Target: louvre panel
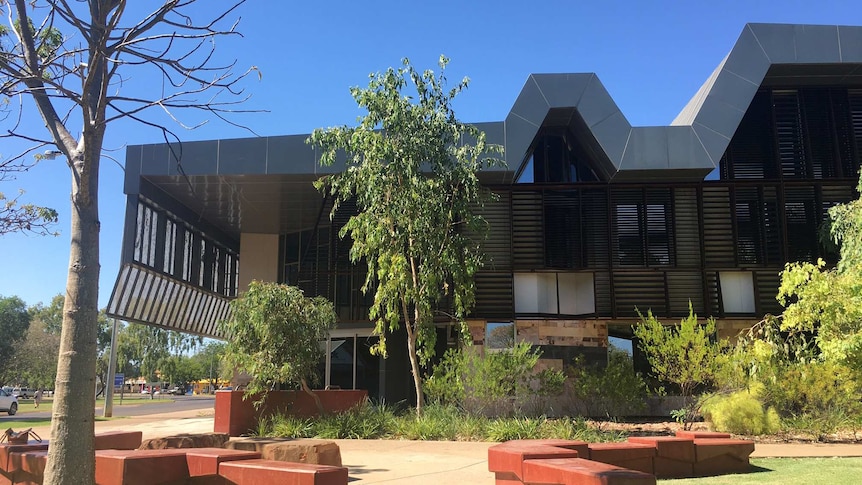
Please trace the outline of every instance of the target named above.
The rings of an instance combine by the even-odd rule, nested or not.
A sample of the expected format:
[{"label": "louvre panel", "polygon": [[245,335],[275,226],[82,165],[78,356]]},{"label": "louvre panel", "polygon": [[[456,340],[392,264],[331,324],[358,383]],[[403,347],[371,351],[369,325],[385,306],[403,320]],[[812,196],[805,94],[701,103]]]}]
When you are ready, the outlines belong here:
[{"label": "louvre panel", "polygon": [[219,321],[229,317],[229,299],[213,292],[201,289],[181,280],[175,279],[136,263],[126,263],[121,269],[108,305],[107,315],[113,318],[187,332],[207,337],[218,338],[223,337],[218,328]]},{"label": "louvre panel", "polygon": [[642,224],[646,247],[647,265],[652,266],[675,266],[674,205],[674,200],[672,190],[665,188],[646,189],[645,210],[645,216]]},{"label": "louvre panel", "polygon": [[586,189],[581,191],[583,235],[586,252],[585,268],[604,269],[610,267],[611,251],[608,241],[608,234],[610,223],[608,219],[608,189]]},{"label": "louvre panel", "polygon": [[761,202],[762,206],[762,222],[764,230],[764,259],[761,264],[770,265],[783,265],[784,261],[784,249],[782,231],[782,221],[779,208],[778,191],[777,187],[773,186],[765,186],[760,189]]},{"label": "louvre panel", "polygon": [[736,254],[737,263],[742,266],[777,264],[782,263],[782,242],[780,221],[776,191],[775,187],[749,186],[745,187],[736,187],[732,194],[732,198],[736,232]]},{"label": "louvre panel", "polygon": [[629,266],[646,266],[645,247],[646,242],[642,234],[642,217],[644,201],[644,193],[642,189],[613,189],[611,193],[612,208],[611,247],[614,267]]},{"label": "louvre panel", "polygon": [[725,267],[736,266],[733,222],[731,216],[730,192],[729,187],[704,185],[702,192],[703,220],[704,261],[706,266],[717,267]]},{"label": "louvre panel", "polygon": [[674,210],[675,254],[676,266],[680,268],[700,268],[702,260],[701,255],[701,243],[699,217],[698,190],[694,188],[676,188],[674,192]]},{"label": "louvre panel", "polygon": [[483,207],[476,210],[477,214],[482,216],[488,224],[488,232],[482,245],[482,249],[485,259],[485,267],[491,270],[506,270],[512,268],[512,256],[511,243],[512,237],[510,208],[511,198],[511,192],[497,192],[498,200],[486,203]]},{"label": "louvre panel", "polygon": [[705,293],[707,298],[706,305],[706,309],[705,314],[711,316],[719,316],[723,313],[720,298],[720,292],[718,276],[718,272],[712,271],[705,271],[704,276]]},{"label": "louvre panel", "polygon": [[779,273],[782,268],[775,268],[773,269],[754,272],[756,281],[755,285],[757,293],[756,297],[757,311],[758,316],[768,313],[776,315],[781,313],[783,310],[776,298],[780,281]]},{"label": "louvre panel", "polygon": [[583,259],[584,246],[582,238],[582,221],[579,198],[581,192],[574,190],[566,191],[544,191],[544,234],[545,268],[561,269],[580,268],[584,266]]},{"label": "louvre panel", "polygon": [[779,91],[775,90],[773,94],[773,106],[775,125],[775,134],[778,151],[778,159],[781,172],[783,178],[805,178],[809,172],[805,155],[806,148],[803,140],[802,114],[797,90]]},{"label": "louvre panel", "polygon": [[544,264],[542,224],[543,219],[542,208],[542,192],[514,191],[512,195],[512,238],[513,268],[518,269],[533,269],[542,268]]},{"label": "louvre panel", "polygon": [[834,177],[852,177],[855,175],[854,164],[855,152],[853,130],[851,118],[851,112],[849,100],[849,91],[841,89],[833,89],[831,92],[833,122],[835,127],[835,140],[837,148],[837,154],[838,158],[834,164],[836,171]]},{"label": "louvre panel", "polygon": [[862,89],[853,89],[848,91],[848,101],[850,117],[850,122],[852,129],[853,144],[855,149],[855,162],[849,172],[845,171],[845,177],[852,177],[856,175],[862,156]]},{"label": "louvre panel", "polygon": [[698,271],[669,271],[666,274],[670,312],[670,316],[687,316],[689,308],[689,302],[691,302],[694,311],[700,315],[708,313],[704,302],[703,279],[702,274]]},{"label": "louvre panel", "polygon": [[596,315],[599,317],[614,317],[614,311],[610,273],[603,271],[596,271],[594,275],[595,301],[596,309]]},{"label": "louvre panel", "polygon": [[636,307],[641,313],[646,314],[647,310],[651,310],[654,315],[662,317],[668,316],[668,309],[666,297],[666,288],[664,272],[631,272],[627,271],[613,273],[613,287],[615,299],[615,317],[637,317]]},{"label": "louvre panel", "polygon": [[819,210],[814,186],[806,187],[786,187],[784,201],[787,241],[788,261],[815,261],[819,255],[818,246]]},{"label": "louvre panel", "polygon": [[772,116],[772,103],[769,91],[759,91],[755,96],[741,122],[725,154],[720,163],[722,179],[754,179],[775,178],[777,174],[775,170],[775,143],[771,124]]},{"label": "louvre panel", "polygon": [[837,152],[833,133],[835,133],[835,123],[833,123],[833,105],[830,91],[823,89],[810,89],[803,92],[804,104],[805,132],[808,150],[810,155],[809,173],[804,175],[818,179],[835,177],[837,174],[835,160]]},{"label": "louvre panel", "polygon": [[511,273],[501,273],[481,271],[475,276],[475,287],[476,305],[472,313],[475,317],[512,319],[514,315],[513,279]]}]

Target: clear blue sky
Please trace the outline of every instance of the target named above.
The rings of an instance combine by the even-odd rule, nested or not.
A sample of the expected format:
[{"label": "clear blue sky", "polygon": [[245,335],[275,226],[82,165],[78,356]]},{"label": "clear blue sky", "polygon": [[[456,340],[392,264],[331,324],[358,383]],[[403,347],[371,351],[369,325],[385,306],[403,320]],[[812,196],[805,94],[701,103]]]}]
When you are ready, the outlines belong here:
[{"label": "clear blue sky", "polygon": [[[746,22],[766,22],[862,25],[862,12],[858,0],[834,1],[787,0],[669,1],[519,1],[354,2],[300,2],[252,0],[236,12],[244,38],[219,43],[218,56],[226,60],[237,59],[238,69],[257,65],[264,77],[246,84],[253,97],[246,107],[270,112],[234,117],[262,136],[309,133],[313,128],[354,123],[358,112],[347,88],[367,84],[368,74],[395,65],[406,55],[418,68],[434,68],[440,53],[452,58],[447,76],[454,82],[467,74],[472,84],[455,104],[460,119],[467,121],[498,121],[505,118],[529,73],[595,72],[633,125],[666,125],[673,119],[731,48]],[[29,304],[49,301],[53,295],[64,291],[68,263],[70,174],[63,160],[46,161],[17,180],[0,184],[0,191],[10,194],[23,187],[26,201],[56,208],[60,212],[59,237],[10,235],[0,238],[0,296],[18,295]],[[105,158],[101,174],[101,256],[100,305],[106,305],[118,270],[125,197],[122,191],[122,168]],[[108,128],[105,146],[122,163],[127,145],[162,142],[159,132],[124,122]],[[215,120],[194,132],[176,128],[183,141],[249,136],[242,130]],[[136,72],[124,94],[146,94],[138,89],[159,88],[155,79]],[[2,141],[0,155],[7,156],[15,152],[15,143]],[[201,1],[202,6],[211,9],[230,2]],[[38,120],[28,119],[35,133],[43,135]],[[184,117],[191,122],[200,118],[191,115]]]}]

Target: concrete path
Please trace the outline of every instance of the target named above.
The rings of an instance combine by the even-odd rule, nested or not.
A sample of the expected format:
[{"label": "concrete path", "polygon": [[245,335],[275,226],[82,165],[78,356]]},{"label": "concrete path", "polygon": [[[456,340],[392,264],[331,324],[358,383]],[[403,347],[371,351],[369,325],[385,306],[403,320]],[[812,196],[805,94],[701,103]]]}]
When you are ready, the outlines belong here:
[{"label": "concrete path", "polygon": [[[493,474],[487,471],[487,449],[496,443],[479,442],[405,441],[401,440],[336,440],[341,450],[343,464],[349,469],[351,485],[392,484],[436,485],[441,483],[487,485],[495,484]],[[96,422],[96,432],[115,430],[141,430],[145,439],[185,433],[198,433],[213,432],[213,422],[212,411],[182,411],[176,412],[116,419]],[[777,457],[862,457],[862,444],[780,444],[757,444],[752,458]],[[49,438],[50,430],[47,426],[34,429],[44,438]]]}]

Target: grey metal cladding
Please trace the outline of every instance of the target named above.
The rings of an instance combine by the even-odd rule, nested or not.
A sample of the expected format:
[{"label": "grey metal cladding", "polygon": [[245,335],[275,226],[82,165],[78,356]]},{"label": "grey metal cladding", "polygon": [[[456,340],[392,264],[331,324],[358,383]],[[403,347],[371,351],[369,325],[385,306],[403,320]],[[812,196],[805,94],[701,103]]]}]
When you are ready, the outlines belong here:
[{"label": "grey metal cladding", "polygon": [[[203,141],[176,143],[172,145],[173,152],[168,154],[169,158],[168,175],[179,175],[180,168],[185,175],[208,175],[217,173],[220,140]],[[178,158],[178,163],[174,158]]]},{"label": "grey metal cladding", "polygon": [[620,171],[629,170],[658,169],[669,169],[668,152],[668,138],[667,134],[669,127],[658,126],[656,127],[636,127],[632,129],[620,167]]},{"label": "grey metal cladding", "polygon": [[838,29],[839,44],[841,57],[841,62],[849,62],[862,63],[862,29],[855,27],[839,26]]},{"label": "grey metal cladding", "polygon": [[315,173],[317,167],[314,148],[305,142],[307,135],[291,135],[289,136],[275,136],[267,138],[266,157],[267,161],[266,174],[302,174]]},{"label": "grey metal cladding", "polygon": [[234,174],[265,174],[267,167],[267,146],[268,138],[240,138],[236,139],[223,139],[218,141],[218,171],[219,175]]}]

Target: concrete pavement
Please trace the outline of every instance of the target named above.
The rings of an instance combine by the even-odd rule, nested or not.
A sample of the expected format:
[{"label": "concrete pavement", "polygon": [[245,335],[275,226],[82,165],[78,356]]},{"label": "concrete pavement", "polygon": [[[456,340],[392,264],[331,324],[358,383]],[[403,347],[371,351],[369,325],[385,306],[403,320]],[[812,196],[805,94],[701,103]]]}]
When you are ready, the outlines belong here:
[{"label": "concrete pavement", "polygon": [[[443,483],[458,483],[482,485],[493,485],[494,479],[493,474],[487,471],[487,449],[496,443],[387,440],[334,440],[339,445],[344,466],[348,467],[351,484],[365,485],[382,483],[393,484],[437,485]],[[141,430],[145,439],[185,433],[198,433],[213,432],[213,421],[212,410],[198,411],[183,411],[125,418],[96,422],[96,432],[115,430]],[[766,443],[757,445],[752,458],[775,457],[862,457],[862,444],[803,444]],[[44,438],[48,439],[50,431],[47,426],[34,429]]]}]

